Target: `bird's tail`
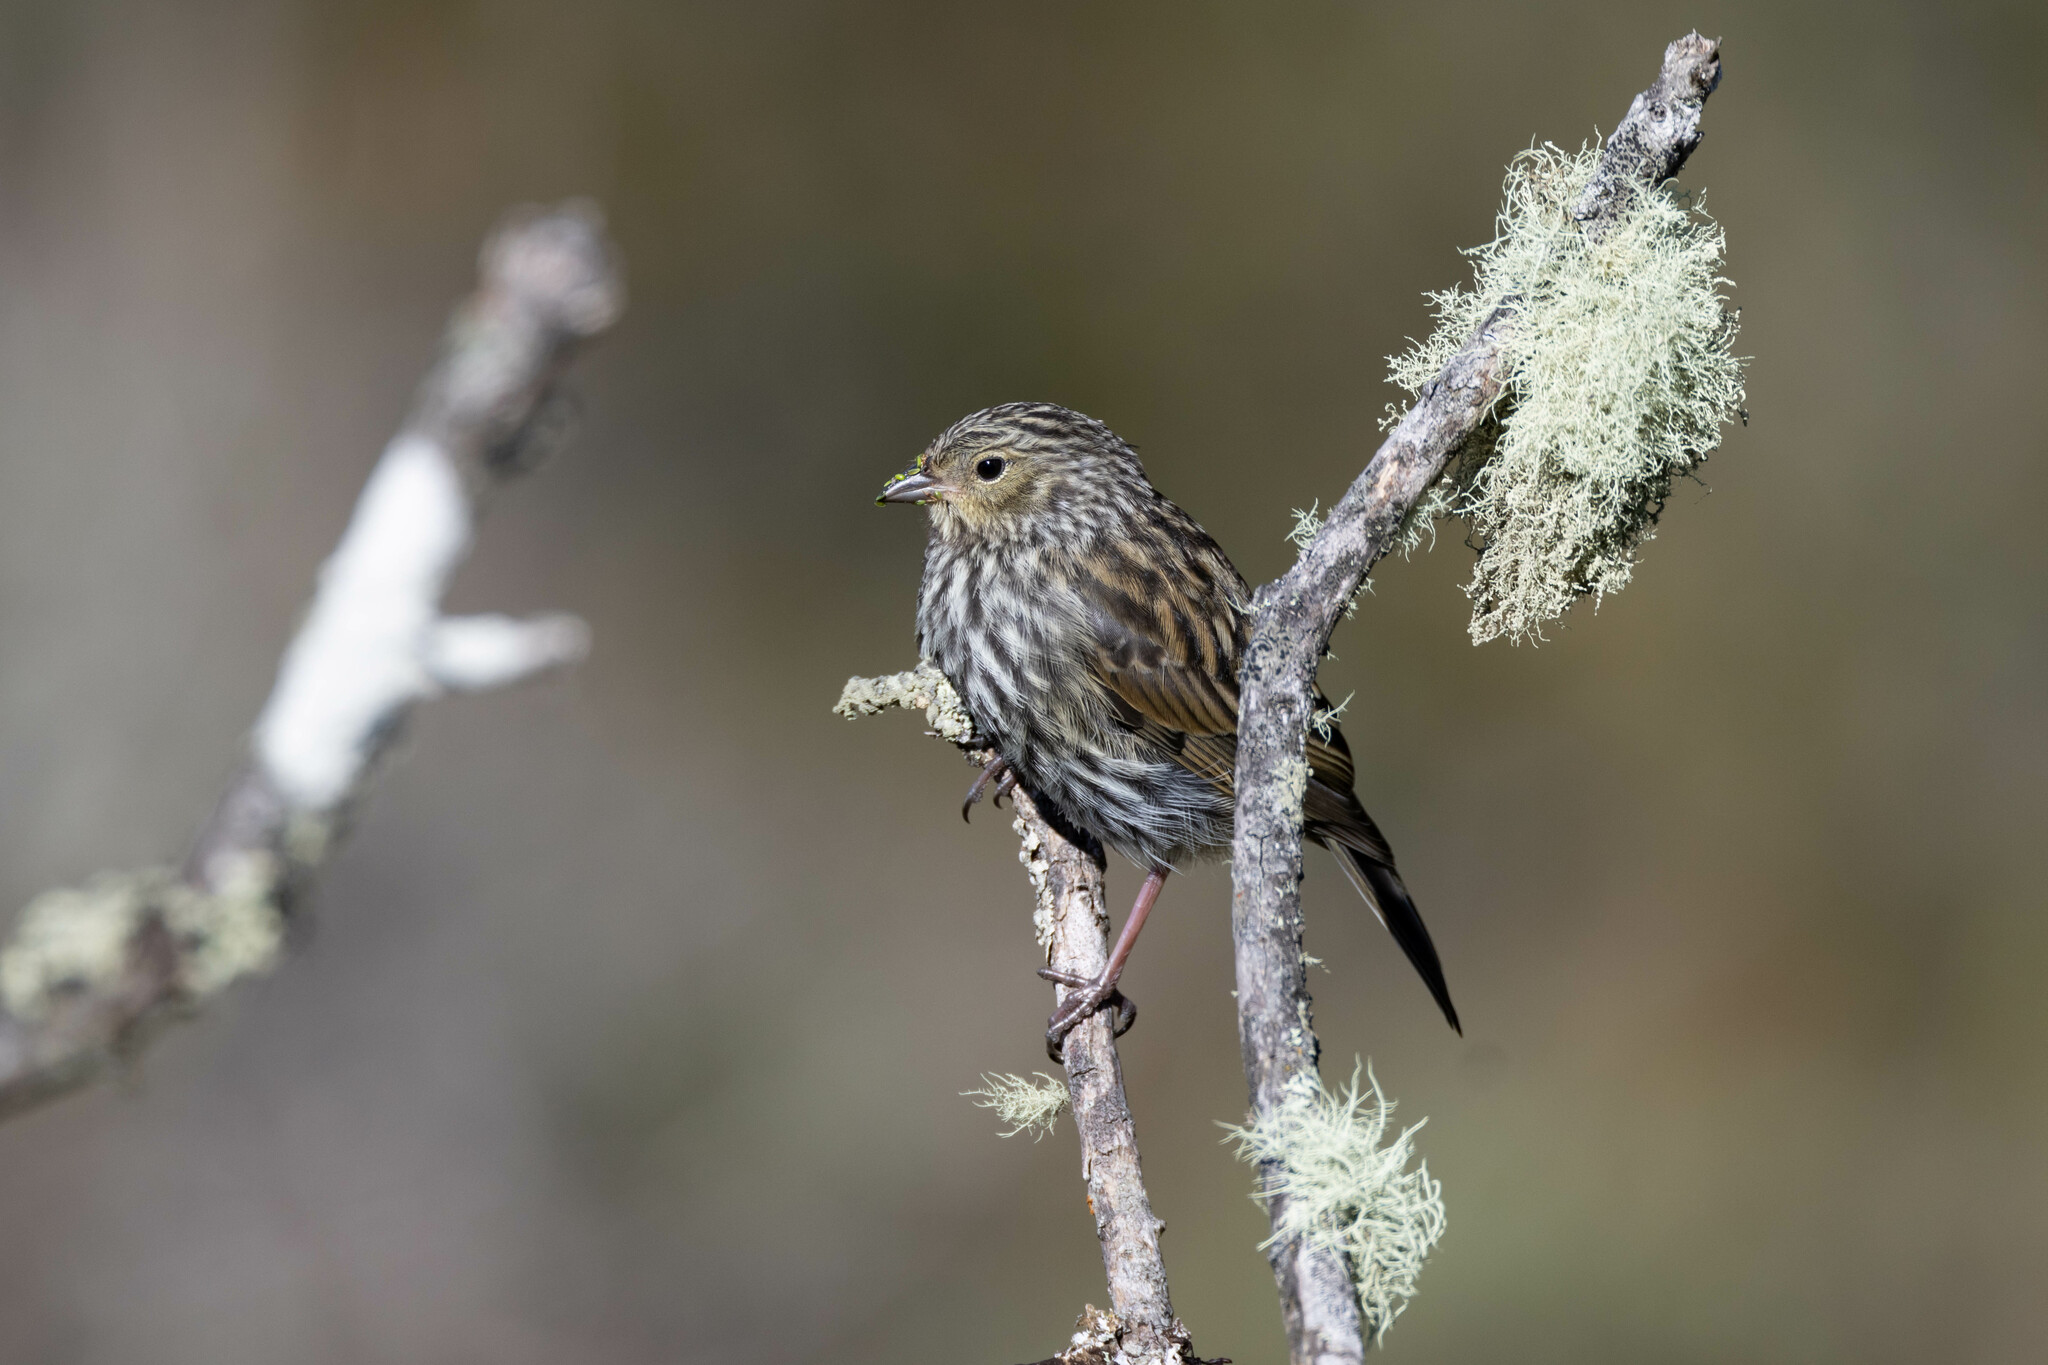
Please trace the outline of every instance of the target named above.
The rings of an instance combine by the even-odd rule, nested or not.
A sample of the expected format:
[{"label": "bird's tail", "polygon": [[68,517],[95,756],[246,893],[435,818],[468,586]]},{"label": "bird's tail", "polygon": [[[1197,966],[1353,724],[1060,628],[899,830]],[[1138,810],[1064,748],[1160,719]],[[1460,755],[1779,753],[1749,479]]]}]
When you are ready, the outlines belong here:
[{"label": "bird's tail", "polygon": [[1363,851],[1332,842],[1331,849],[1350,882],[1366,900],[1418,972],[1452,1028],[1462,1036],[1462,1030],[1433,941],[1399,873],[1393,867]]}]

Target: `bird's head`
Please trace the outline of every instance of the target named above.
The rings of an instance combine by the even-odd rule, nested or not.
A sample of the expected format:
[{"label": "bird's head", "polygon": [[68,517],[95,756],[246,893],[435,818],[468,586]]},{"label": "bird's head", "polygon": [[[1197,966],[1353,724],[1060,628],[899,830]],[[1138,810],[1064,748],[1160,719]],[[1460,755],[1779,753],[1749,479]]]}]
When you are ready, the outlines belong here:
[{"label": "bird's head", "polygon": [[942,536],[998,541],[1038,536],[1075,538],[1102,525],[1113,501],[1141,494],[1154,496],[1134,452],[1102,422],[1049,403],[1010,403],[967,416],[940,435],[912,465],[889,482],[876,502],[922,503],[930,508],[935,530]]}]

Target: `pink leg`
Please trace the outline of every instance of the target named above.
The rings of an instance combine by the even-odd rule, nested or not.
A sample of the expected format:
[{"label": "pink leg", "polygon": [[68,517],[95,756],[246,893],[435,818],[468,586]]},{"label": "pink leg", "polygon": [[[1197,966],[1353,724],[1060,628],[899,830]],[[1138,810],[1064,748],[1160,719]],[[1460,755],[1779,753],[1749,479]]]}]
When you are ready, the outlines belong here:
[{"label": "pink leg", "polygon": [[1171,869],[1155,866],[1148,874],[1100,976],[1092,980],[1051,968],[1040,969],[1039,975],[1071,988],[1071,992],[1049,1020],[1046,1035],[1048,1055],[1056,1062],[1062,1061],[1064,1037],[1083,1020],[1108,1004],[1119,1007],[1119,1019],[1115,1032],[1119,1037],[1134,1024],[1137,1008],[1116,989],[1118,981]]}]

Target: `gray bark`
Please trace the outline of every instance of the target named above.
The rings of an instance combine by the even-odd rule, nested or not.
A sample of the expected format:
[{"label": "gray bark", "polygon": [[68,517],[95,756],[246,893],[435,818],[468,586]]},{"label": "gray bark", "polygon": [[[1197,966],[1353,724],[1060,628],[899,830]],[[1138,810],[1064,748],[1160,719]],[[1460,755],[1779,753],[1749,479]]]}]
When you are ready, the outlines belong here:
[{"label": "gray bark", "polygon": [[[1062,1053],[1069,1099],[1081,1147],[1083,1179],[1103,1258],[1111,1308],[1107,1312],[1091,1305],[1082,1313],[1068,1349],[1038,1365],[1200,1365],[1186,1328],[1174,1315],[1159,1239],[1164,1224],[1155,1217],[1143,1181],[1139,1152],[1115,1043],[1115,1011],[1104,1009],[1084,1020],[1066,1036]],[[1013,793],[1021,857],[1034,889],[1037,933],[1049,967],[1091,980],[1100,974],[1110,954],[1110,921],[1104,901],[1104,868],[1100,847],[1069,837],[1019,786]],[[986,767],[997,755],[976,736],[972,719],[938,669],[927,662],[915,670],[876,678],[851,678],[834,712],[851,719],[898,707],[923,711],[933,734],[958,746],[977,767]],[[1056,1007],[1069,988],[1055,985]]]},{"label": "gray bark", "polygon": [[[1135,1365],[1185,1360],[1188,1335],[1175,1319],[1158,1238],[1164,1224],[1154,1216],[1143,1181],[1134,1125],[1127,1103],[1114,1036],[1115,1011],[1101,1009],[1075,1027],[1065,1040],[1062,1059],[1082,1155],[1082,1173],[1103,1256],[1110,1300],[1124,1357]],[[1104,904],[1104,865],[1100,853],[1070,840],[1040,815],[1028,794],[1020,787],[1013,793],[1023,857],[1038,900],[1037,920],[1046,936],[1047,966],[1093,979],[1106,967],[1110,948],[1110,919]],[[1056,1002],[1064,1000],[1069,988],[1054,986]]]},{"label": "gray bark", "polygon": [[[1255,593],[1250,638],[1242,667],[1233,872],[1233,921],[1241,1047],[1254,1113],[1264,1114],[1280,1103],[1288,1078],[1317,1068],[1319,1054],[1302,956],[1302,806],[1306,780],[1305,733],[1313,711],[1311,687],[1333,630],[1370,567],[1392,546],[1404,517],[1490,410],[1502,388],[1498,339],[1513,322],[1511,308],[1500,309],[1482,325],[1399,421],[1289,573]],[[1634,196],[1674,175],[1700,140],[1700,110],[1721,76],[1717,43],[1692,34],[1669,45],[1656,83],[1638,95],[1603,150],[1600,166],[1574,214],[1595,237]],[[1334,1365],[1362,1360],[1368,1341],[1348,1271],[1336,1257],[1285,1240],[1269,1251],[1294,1365]],[[1283,1211],[1276,1201],[1271,1210],[1276,1231]]]},{"label": "gray bark", "polygon": [[[577,344],[610,326],[624,303],[616,259],[593,207],[572,204],[509,216],[483,246],[479,286],[450,323],[439,362],[423,383],[407,421],[377,466],[286,658],[242,770],[200,830],[181,870],[115,874],[33,907],[4,955],[14,1010],[0,1014],[0,1119],[87,1084],[234,977],[269,966],[278,931],[338,847],[351,809],[416,703],[442,693],[501,686],[582,657],[588,634],[574,618],[443,617],[440,592],[469,549],[476,516],[490,488],[522,470],[556,429],[555,382]],[[61,917],[113,931],[97,957],[79,952]]]}]

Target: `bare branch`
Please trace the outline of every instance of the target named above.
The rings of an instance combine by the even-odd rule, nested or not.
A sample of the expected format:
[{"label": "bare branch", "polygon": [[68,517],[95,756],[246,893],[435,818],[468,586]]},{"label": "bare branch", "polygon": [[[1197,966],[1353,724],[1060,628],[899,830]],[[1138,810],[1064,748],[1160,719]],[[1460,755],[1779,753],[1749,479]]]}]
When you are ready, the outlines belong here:
[{"label": "bare branch", "polygon": [[[1501,330],[1512,325],[1512,307],[1504,305],[1484,321],[1403,416],[1287,574],[1255,593],[1250,641],[1242,666],[1233,871],[1233,921],[1241,1044],[1254,1115],[1269,1114],[1284,1102],[1290,1077],[1315,1072],[1319,1054],[1303,960],[1299,886],[1302,870],[1302,806],[1307,776],[1305,734],[1313,719],[1312,684],[1332,632],[1370,566],[1393,545],[1404,517],[1489,410],[1504,384],[1497,365]],[[1700,107],[1719,81],[1718,45],[1694,33],[1669,45],[1657,82],[1638,96],[1603,151],[1600,168],[1574,213],[1594,237],[1638,194],[1674,174],[1700,140]],[[1362,1361],[1368,1339],[1348,1267],[1334,1254],[1285,1237],[1269,1249],[1295,1365]],[[1284,1197],[1268,1204],[1276,1232],[1285,1218]]]},{"label": "bare branch", "polygon": [[[1154,1217],[1146,1189],[1115,1043],[1113,1010],[1101,1010],[1079,1024],[1064,1040],[1063,1063],[1083,1160],[1083,1177],[1104,1260],[1111,1311],[1088,1307],[1061,1362],[1124,1362],[1128,1365],[1185,1365],[1196,1360],[1187,1330],[1174,1315],[1158,1238],[1164,1224]],[[1019,785],[1013,793],[1020,854],[1035,894],[1034,924],[1049,967],[1092,980],[1104,969],[1110,950],[1110,922],[1105,906],[1101,848],[1058,827]],[[935,732],[957,744],[978,767],[997,756],[974,737],[971,720],[941,673],[928,663],[918,669],[881,678],[850,678],[835,711],[852,719],[896,706],[924,711]],[[1055,986],[1056,1004],[1069,988]]]},{"label": "bare branch", "polygon": [[29,906],[0,959],[0,1118],[87,1083],[229,981],[272,965],[282,946],[286,918],[338,846],[349,811],[415,704],[445,690],[498,687],[583,657],[588,631],[576,618],[443,617],[439,606],[450,576],[467,555],[486,492],[524,467],[552,421],[554,384],[576,345],[612,324],[624,303],[618,267],[595,207],[573,202],[554,210],[520,210],[501,224],[482,248],[479,288],[453,317],[438,364],[423,384],[410,415],[375,467],[293,642],[253,735],[251,757],[197,837],[183,868],[103,876],[80,890],[47,893]]},{"label": "bare branch", "polygon": [[[1071,1106],[1082,1150],[1083,1172],[1103,1254],[1112,1310],[1123,1323],[1125,1351],[1135,1360],[1171,1360],[1160,1343],[1147,1353],[1132,1335],[1159,1336],[1175,1324],[1159,1240],[1163,1224],[1155,1218],[1143,1183],[1133,1121],[1126,1100],[1114,1037],[1115,1011],[1102,1009],[1083,1021],[1064,1041],[1063,1055]],[[1036,922],[1050,967],[1092,981],[1108,963],[1111,925],[1105,908],[1102,853],[1067,838],[1040,814],[1030,795],[1020,787],[1014,794],[1017,812],[1013,825],[1022,840],[1021,856],[1037,897]],[[1055,1000],[1063,1000],[1069,988],[1055,986]]]}]

